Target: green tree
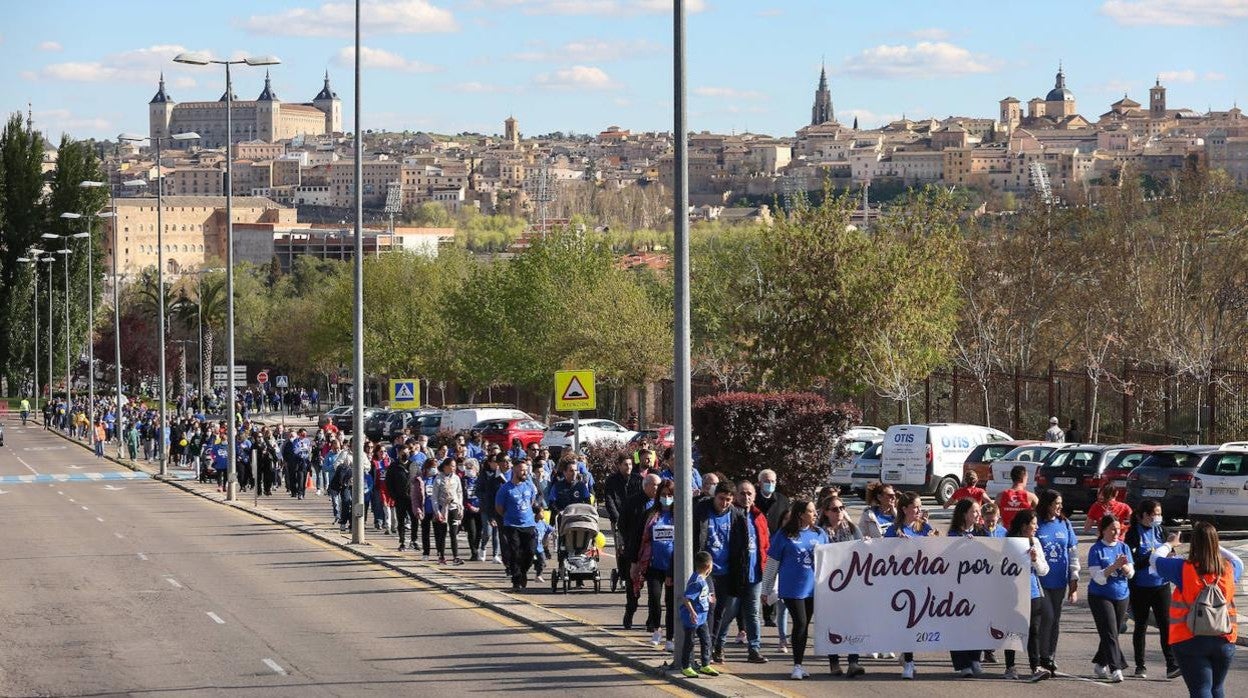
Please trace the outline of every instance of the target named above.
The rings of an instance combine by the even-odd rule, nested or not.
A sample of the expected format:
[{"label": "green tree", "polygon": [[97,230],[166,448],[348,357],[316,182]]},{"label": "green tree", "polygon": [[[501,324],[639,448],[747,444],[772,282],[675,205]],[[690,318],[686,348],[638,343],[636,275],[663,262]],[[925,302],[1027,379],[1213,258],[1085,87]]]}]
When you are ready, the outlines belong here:
[{"label": "green tree", "polygon": [[[43,201],[43,177],[41,171],[43,152],[43,138],[41,134],[28,128],[19,113],[13,113],[0,135],[0,374],[12,385],[31,370],[33,359],[28,353],[34,351],[29,340],[34,330],[33,318],[30,313],[33,278],[27,264],[18,262],[36,244],[45,247],[39,237],[46,221],[46,208]],[[40,288],[41,297],[36,306],[46,308],[53,294],[44,283]]]}]

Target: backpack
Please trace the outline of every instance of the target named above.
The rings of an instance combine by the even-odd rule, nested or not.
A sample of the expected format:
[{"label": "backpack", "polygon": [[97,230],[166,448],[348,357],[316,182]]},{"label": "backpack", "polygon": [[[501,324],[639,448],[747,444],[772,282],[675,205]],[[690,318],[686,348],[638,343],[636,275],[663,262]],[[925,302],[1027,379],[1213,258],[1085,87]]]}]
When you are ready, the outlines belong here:
[{"label": "backpack", "polygon": [[1202,586],[1189,609],[1185,620],[1187,627],[1194,636],[1224,636],[1232,631],[1232,623],[1229,606],[1219,582],[1220,578],[1211,584],[1205,582],[1203,577],[1198,577]]}]

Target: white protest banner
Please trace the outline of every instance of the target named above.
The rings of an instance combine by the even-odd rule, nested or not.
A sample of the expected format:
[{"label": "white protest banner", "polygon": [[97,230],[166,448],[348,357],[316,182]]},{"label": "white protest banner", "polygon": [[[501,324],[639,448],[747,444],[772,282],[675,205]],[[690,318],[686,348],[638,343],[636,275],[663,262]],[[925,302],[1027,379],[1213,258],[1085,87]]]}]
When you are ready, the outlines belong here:
[{"label": "white protest banner", "polygon": [[916,652],[1012,648],[1021,649],[1027,639],[1030,611],[1030,561],[1026,538],[917,537],[858,541],[818,546],[815,556],[816,576],[813,633],[817,655],[907,651]]}]

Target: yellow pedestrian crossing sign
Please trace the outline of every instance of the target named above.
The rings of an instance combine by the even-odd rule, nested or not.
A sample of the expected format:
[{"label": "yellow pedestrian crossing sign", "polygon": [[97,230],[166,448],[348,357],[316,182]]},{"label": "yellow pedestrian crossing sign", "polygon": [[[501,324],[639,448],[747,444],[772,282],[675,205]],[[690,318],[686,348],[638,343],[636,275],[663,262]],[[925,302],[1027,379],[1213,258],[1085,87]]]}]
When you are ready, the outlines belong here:
[{"label": "yellow pedestrian crossing sign", "polygon": [[596,402],[594,372],[589,370],[556,371],[555,378],[556,411],[571,411],[592,410],[596,409]]},{"label": "yellow pedestrian crossing sign", "polygon": [[389,405],[391,409],[411,409],[420,407],[420,384],[418,379],[390,379],[390,396]]}]

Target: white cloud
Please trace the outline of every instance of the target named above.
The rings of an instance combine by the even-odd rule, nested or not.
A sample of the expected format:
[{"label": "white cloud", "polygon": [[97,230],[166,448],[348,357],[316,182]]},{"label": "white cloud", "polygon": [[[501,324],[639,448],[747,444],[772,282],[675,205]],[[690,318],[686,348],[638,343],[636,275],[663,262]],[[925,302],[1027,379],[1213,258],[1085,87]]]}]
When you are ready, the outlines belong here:
[{"label": "white cloud", "polygon": [[[154,85],[159,73],[186,70],[172,62],[173,57],[189,49],[179,45],[156,45],[109,55],[98,61],[85,61],[54,63],[45,66],[38,71],[41,78],[70,82],[146,82]],[[178,86],[191,86],[195,84],[193,78],[174,78],[174,84]]]},{"label": "white cloud", "polygon": [[946,30],[939,28],[921,28],[909,32],[909,36],[915,39],[929,41],[942,41],[946,40],[950,37],[950,33]]},{"label": "white cloud", "polygon": [[[598,16],[626,16],[644,14],[671,13],[673,9],[673,0],[476,0],[470,6],[480,9],[491,10],[516,8],[529,15]],[[706,0],[686,0],[685,8],[688,13],[697,13],[706,10]]]},{"label": "white cloud", "polygon": [[112,122],[106,119],[95,117],[78,117],[69,110],[62,108],[43,110],[37,110],[33,112],[35,126],[51,140],[56,141],[61,133],[66,133],[79,137],[109,132],[114,128]]},{"label": "white cloud", "polygon": [[1179,26],[1218,26],[1237,21],[1248,19],[1248,4],[1242,0],[1104,0],[1100,12],[1118,23],[1131,26],[1148,25]]},{"label": "white cloud", "polygon": [[738,100],[757,100],[766,99],[767,95],[759,91],[747,90],[739,90],[734,88],[726,87],[705,86],[693,88],[693,93],[698,96],[714,98],[718,98]]},{"label": "white cloud", "polygon": [[[254,15],[235,24],[254,34],[317,37],[348,37],[353,35],[354,19],[354,4],[347,2],[327,2],[315,8],[296,8],[269,15]],[[370,35],[389,34],[411,34],[456,32],[459,28],[452,13],[425,0],[365,0],[361,10],[361,31]]]},{"label": "white cloud", "polygon": [[[399,55],[385,50],[361,46],[361,67],[415,73],[423,73],[438,72],[439,67],[408,59]],[[355,51],[352,45],[339,50],[334,60],[338,65],[348,67],[354,66]]]},{"label": "white cloud", "polygon": [[44,41],[38,44],[37,49],[41,51],[54,52],[62,51],[62,45],[58,42],[48,40],[50,41]]},{"label": "white cloud", "polygon": [[592,63],[614,61],[656,54],[663,50],[663,46],[645,39],[631,40],[607,40],[590,38],[566,43],[554,50],[547,50],[540,41],[531,49],[514,54],[510,57],[515,60],[539,62]]},{"label": "white cloud", "polygon": [[596,67],[579,65],[547,73],[539,74],[534,78],[534,82],[537,86],[548,89],[563,90],[614,90],[617,86],[607,73],[601,69]]},{"label": "white cloud", "polygon": [[1199,75],[1195,70],[1189,69],[1185,70],[1163,71],[1158,74],[1158,79],[1164,83],[1193,83],[1201,80],[1206,81],[1220,81],[1226,78],[1225,74],[1213,71],[1209,71]]},{"label": "white cloud", "polygon": [[996,69],[996,61],[986,56],[973,54],[967,49],[945,42],[924,42],[911,45],[881,45],[867,49],[845,61],[840,72],[846,74],[861,77],[891,79],[942,77],[991,72]]}]

